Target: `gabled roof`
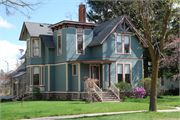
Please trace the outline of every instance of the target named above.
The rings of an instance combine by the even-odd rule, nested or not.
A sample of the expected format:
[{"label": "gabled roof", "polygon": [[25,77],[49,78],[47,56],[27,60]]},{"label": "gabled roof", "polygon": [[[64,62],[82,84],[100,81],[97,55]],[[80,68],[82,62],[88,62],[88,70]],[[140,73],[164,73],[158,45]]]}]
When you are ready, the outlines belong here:
[{"label": "gabled roof", "polygon": [[119,17],[108,21],[100,24],[94,28],[93,33],[94,34],[93,37],[92,41],[90,42],[88,46],[89,46],[89,47],[103,44],[108,38],[116,29],[119,25],[120,24],[124,22],[126,22],[130,28],[131,31],[133,31],[133,33],[136,33],[136,37],[137,35],[139,41],[141,42],[144,47],[148,47],[146,40],[144,39],[136,29],[132,22],[130,21],[126,15],[122,16]]},{"label": "gabled roof", "polygon": [[40,37],[41,37],[43,41],[46,46],[46,47],[51,48],[56,48],[56,47],[53,41],[53,36],[45,35],[40,35]]},{"label": "gabled roof", "polygon": [[53,34],[52,30],[49,28],[47,27],[51,25],[50,24],[40,23],[28,22],[24,22],[23,26],[19,40],[23,40],[23,35],[26,30],[27,30],[30,36],[33,37],[39,37],[41,35],[48,35],[52,36]]}]

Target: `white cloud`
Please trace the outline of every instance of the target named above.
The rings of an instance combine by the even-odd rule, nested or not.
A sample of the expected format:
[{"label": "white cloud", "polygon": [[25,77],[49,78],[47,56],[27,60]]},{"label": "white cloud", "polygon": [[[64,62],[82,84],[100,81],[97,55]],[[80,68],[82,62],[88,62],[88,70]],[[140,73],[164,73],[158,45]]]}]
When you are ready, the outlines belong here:
[{"label": "white cloud", "polygon": [[3,27],[8,29],[12,28],[16,28],[16,26],[12,24],[7,22],[7,20],[3,20],[3,19],[0,15],[0,27]]},{"label": "white cloud", "polygon": [[[19,58],[24,54],[26,49],[26,45],[18,45],[12,44],[8,41],[4,40],[2,41],[0,41],[0,69],[3,69],[6,73],[7,69],[7,63],[5,62],[6,60],[9,64],[9,71],[12,70],[14,70],[16,67],[17,60],[19,63]],[[24,49],[24,51],[21,56],[19,49]]]}]

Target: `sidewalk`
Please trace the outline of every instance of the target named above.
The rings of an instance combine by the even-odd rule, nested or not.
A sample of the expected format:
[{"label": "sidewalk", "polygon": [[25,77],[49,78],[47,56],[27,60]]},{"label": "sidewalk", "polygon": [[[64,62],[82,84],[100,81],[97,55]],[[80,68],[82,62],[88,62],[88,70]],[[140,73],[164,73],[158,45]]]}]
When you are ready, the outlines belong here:
[{"label": "sidewalk", "polygon": [[[90,116],[96,116],[105,115],[120,114],[129,113],[133,113],[144,112],[148,110],[143,110],[141,111],[130,111],[118,112],[114,112],[100,113],[85,114],[73,115],[60,116],[46,117],[37,118],[27,119],[20,119],[23,120],[53,120],[58,119],[73,118],[79,117]],[[169,110],[157,110],[157,112],[175,112],[179,111],[180,113],[180,107],[173,107],[177,109]]]}]

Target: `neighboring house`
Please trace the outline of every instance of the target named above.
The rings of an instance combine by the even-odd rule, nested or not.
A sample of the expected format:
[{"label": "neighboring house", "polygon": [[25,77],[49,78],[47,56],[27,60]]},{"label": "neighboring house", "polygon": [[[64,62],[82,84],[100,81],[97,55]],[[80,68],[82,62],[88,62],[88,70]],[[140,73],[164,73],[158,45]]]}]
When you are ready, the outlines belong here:
[{"label": "neighboring house", "polygon": [[79,98],[83,97],[80,94],[84,89],[83,77],[87,76],[99,79],[99,87],[103,90],[108,90],[108,87],[112,89],[113,84],[123,81],[128,83],[135,87],[137,83],[137,80],[143,79],[143,47],[148,47],[148,46],[145,40],[136,29],[128,17],[125,15],[109,21],[100,24],[88,23],[85,22],[85,6],[80,4],[79,13],[79,22],[73,21],[62,21],[55,24],[49,24],[28,22],[24,22],[19,40],[22,41],[26,41],[27,45],[26,58],[26,88],[27,92],[31,93],[33,87],[39,87],[41,92],[45,95],[56,94],[60,94],[60,97],[65,96],[67,100],[68,97],[73,95],[77,97],[74,98]]}]

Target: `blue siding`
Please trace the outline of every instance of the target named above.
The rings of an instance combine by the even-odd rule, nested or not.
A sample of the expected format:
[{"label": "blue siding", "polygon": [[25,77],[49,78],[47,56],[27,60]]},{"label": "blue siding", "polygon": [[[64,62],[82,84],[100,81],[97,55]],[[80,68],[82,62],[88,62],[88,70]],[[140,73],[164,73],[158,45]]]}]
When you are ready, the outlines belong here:
[{"label": "blue siding", "polygon": [[91,39],[92,41],[93,31],[91,30],[85,30],[84,28],[84,48],[85,48],[84,50],[85,54],[83,55],[76,54],[76,37],[77,37],[76,33],[76,29],[74,28],[66,28],[67,34],[67,61],[80,60],[90,59],[91,57],[91,52],[89,47],[86,46],[90,43]]},{"label": "blue siding", "polygon": [[142,46],[143,45],[139,44],[139,42],[135,36],[131,36],[131,54],[116,54],[115,51],[115,47],[116,49],[115,44],[115,36],[113,33],[103,45],[103,57],[114,57],[129,58],[143,58],[143,53]]},{"label": "blue siding", "polygon": [[55,66],[50,66],[50,91],[55,91],[55,74],[54,76],[55,72]]},{"label": "blue siding", "polygon": [[55,79],[55,81],[54,81],[55,87],[55,91],[66,91],[66,64],[61,64],[63,65],[59,65],[55,66],[54,72],[55,76],[54,80]]},{"label": "blue siding", "polygon": [[84,89],[84,84],[83,77],[87,76],[90,77],[89,72],[89,64],[81,64],[81,75],[80,79],[81,83],[80,81],[81,85],[81,91],[85,90]]},{"label": "blue siding", "polygon": [[98,46],[91,47],[91,53],[92,59],[98,60],[102,60],[102,54],[103,56],[102,51],[102,45],[98,45]]}]

